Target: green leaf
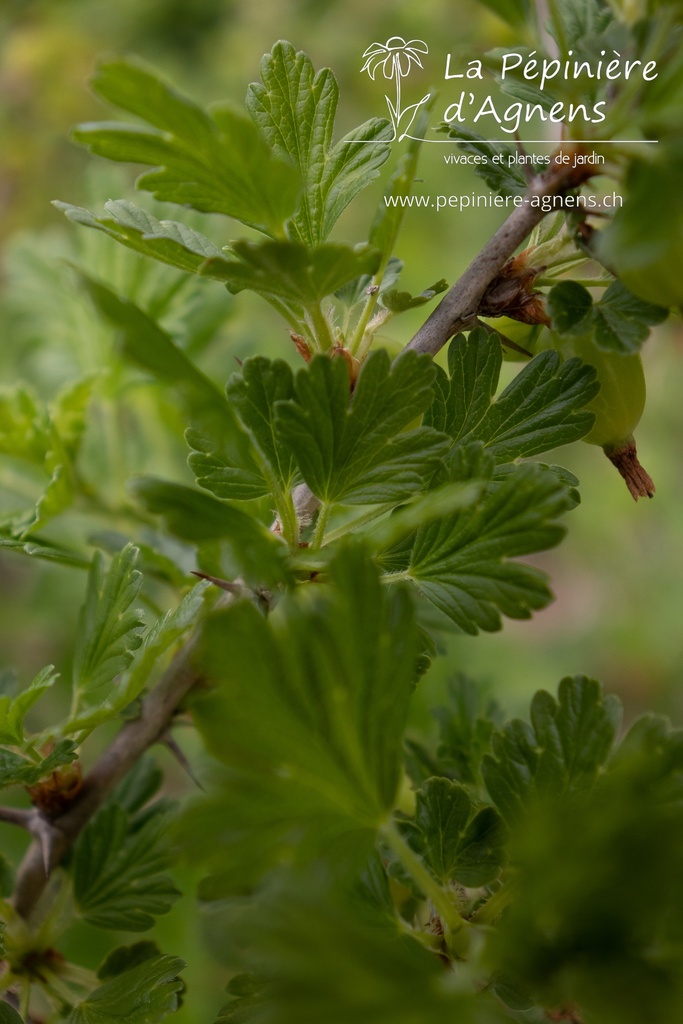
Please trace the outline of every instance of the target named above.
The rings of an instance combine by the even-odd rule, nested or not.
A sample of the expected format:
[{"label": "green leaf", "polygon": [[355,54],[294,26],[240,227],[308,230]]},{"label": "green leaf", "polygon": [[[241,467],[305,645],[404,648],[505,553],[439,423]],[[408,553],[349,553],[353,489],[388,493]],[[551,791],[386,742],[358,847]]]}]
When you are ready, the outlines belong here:
[{"label": "green leaf", "polygon": [[207,581],[199,581],[183,598],[175,609],[169,611],[154,623],[145,636],[143,644],[129,668],[121,674],[116,687],[103,702],[94,707],[90,707],[70,718],[61,727],[63,733],[77,733],[83,730],[89,731],[102,723],[118,716],[141,695],[150,682],[159,663],[164,663],[172,649],[188,630],[195,626],[200,616],[205,594],[210,585]]},{"label": "green leaf", "polygon": [[450,985],[438,958],[399,928],[397,922],[359,908],[342,887],[336,886],[318,870],[271,885],[246,919],[230,927],[225,941],[229,944],[246,939],[249,947],[259,952],[253,959],[261,990],[253,997],[253,1016],[229,1016],[230,1002],[226,1008],[228,1021],[267,1021],[271,1024],[298,1024],[318,1022],[329,1024],[424,1024],[430,1020],[461,1024],[501,1024],[506,1019],[486,992],[475,995],[462,986]]},{"label": "green leaf", "polygon": [[494,728],[500,724],[501,713],[497,703],[488,697],[482,685],[463,675],[459,674],[447,681],[446,703],[433,708],[432,714],[439,726],[439,739],[434,752],[412,739],[407,743],[409,752],[408,771],[418,786],[431,776],[438,775],[460,782],[472,787],[479,787],[481,782],[480,772],[482,757],[489,751]]},{"label": "green leaf", "polygon": [[37,465],[42,465],[49,447],[49,439],[47,418],[36,397],[28,388],[3,388],[0,394],[0,452],[20,458]]},{"label": "green leaf", "polygon": [[[286,596],[267,620],[249,602],[240,602],[206,622],[203,660],[206,676],[216,687],[196,697],[191,708],[211,753],[229,768],[214,801],[199,803],[182,830],[191,856],[208,861],[227,888],[248,886],[281,857],[310,859],[323,849],[347,867],[369,855],[375,830],[393,805],[401,774],[401,741],[420,645],[408,592],[383,587],[369,558],[356,547],[344,547],[329,567],[332,584],[302,587]],[[203,839],[207,829],[215,838],[209,847]]]},{"label": "green leaf", "polygon": [[285,222],[294,210],[301,182],[295,170],[271,152],[253,123],[242,113],[226,105],[215,107],[209,114],[168,86],[151,70],[140,63],[118,59],[102,63],[94,76],[93,87],[101,97],[121,109],[143,119],[152,128],[114,123],[82,124],[74,133],[74,138],[96,154],[111,160],[146,164],[156,168],[138,178],[138,187],[153,193],[156,199],[191,207],[202,212],[220,212],[270,235],[282,235]]},{"label": "green leaf", "polygon": [[200,273],[224,282],[233,294],[249,288],[272,302],[285,301],[304,308],[316,305],[326,296],[331,295],[348,282],[363,274],[372,274],[378,267],[381,253],[366,244],[352,246],[340,243],[326,243],[310,248],[298,241],[268,240],[258,242],[241,239],[231,243],[230,250],[237,259],[208,258],[202,266]]},{"label": "green leaf", "polygon": [[565,677],[559,684],[557,702],[547,691],[538,691],[531,703],[531,725],[516,718],[507,724],[503,731],[494,735],[492,753],[484,758],[482,769],[485,784],[494,802],[508,822],[515,823],[537,797],[547,797],[554,801],[573,796],[593,785],[612,748],[621,715],[621,704],[616,697],[604,697],[599,683],[584,676]]},{"label": "green leaf", "polygon": [[138,550],[130,543],[116,555],[105,574],[103,557],[99,551],[94,554],[89,575],[86,598],[79,615],[78,636],[73,665],[73,686],[78,706],[102,695],[95,692],[108,685],[129,666],[142,642],[141,632],[144,627],[144,621],[139,610],[131,607],[138,597],[143,578],[136,567]]},{"label": "green leaf", "polygon": [[296,472],[296,466],[293,457],[280,436],[275,423],[275,403],[295,398],[293,373],[288,364],[281,360],[268,360],[262,357],[253,357],[244,362],[239,373],[233,374],[227,384],[227,396],[237,413],[242,424],[249,433],[257,452],[257,458],[266,481],[276,479],[283,491],[291,488]]},{"label": "green leaf", "polygon": [[33,786],[46,776],[51,774],[59,768],[72,762],[78,758],[76,741],[64,739],[59,741],[45,758],[36,762],[7,749],[0,748],[0,787],[8,786],[16,783],[20,783],[25,786]]},{"label": "green leaf", "polygon": [[249,85],[246,102],[247,108],[275,155],[298,169],[303,188],[296,214],[288,226],[289,236],[313,247],[324,241],[343,210],[359,191],[377,177],[378,169],[388,157],[391,128],[386,120],[371,119],[333,146],[332,141],[339,88],[329,67],[315,73],[310,58],[285,41],[279,41],[261,61],[261,82]]},{"label": "green leaf", "polygon": [[204,375],[156,322],[133,303],[117,294],[105,285],[77,268],[79,276],[99,312],[122,331],[124,354],[154,376],[179,388],[192,401],[192,406],[217,408],[225,418],[229,418],[229,409],[219,389]]},{"label": "green leaf", "polygon": [[[683,283],[679,269],[683,258],[683,210],[677,200],[680,187],[680,170],[683,150],[675,134],[673,144],[647,147],[658,150],[658,160],[632,160],[626,178],[626,201],[596,240],[597,257],[611,270],[620,277],[631,290],[645,300],[665,306],[680,306],[683,301]],[[674,109],[678,118],[679,105],[675,104]]]},{"label": "green leaf", "polygon": [[221,451],[221,441],[196,430],[187,429],[185,438],[191,450],[188,460],[188,464],[195,477],[197,484],[220,499],[247,500],[262,497],[271,492],[268,485],[256,468],[250,468],[240,465],[228,454]]},{"label": "green leaf", "polygon": [[561,335],[576,334],[581,334],[589,330],[589,320],[593,306],[592,296],[585,287],[573,281],[562,281],[552,288],[548,297],[548,309],[552,317],[554,327]]},{"label": "green leaf", "polygon": [[505,830],[501,818],[491,806],[475,810],[466,789],[461,785],[445,778],[430,778],[417,792],[414,825],[407,833],[408,841],[424,859],[435,877],[444,885],[455,880],[468,887],[478,887],[493,881],[499,873],[504,859]]},{"label": "green leaf", "polygon": [[509,560],[517,556],[546,549],[558,543],[565,530],[552,521],[567,509],[569,503],[566,488],[551,474],[531,463],[519,467],[485,496],[475,508],[452,515],[418,530],[404,566],[394,578],[411,580],[419,592],[463,631],[475,635],[479,630],[494,631],[501,628],[501,613],[512,618],[526,619],[553,599],[544,573],[533,567]]},{"label": "green leaf", "polygon": [[561,282],[549,292],[548,307],[553,318],[553,324],[561,335],[581,335],[590,334],[598,348],[627,355],[637,352],[650,334],[650,327],[665,321],[669,312],[663,307],[646,302],[633,294],[619,281],[615,281],[605,291],[601,299],[595,303],[587,290],[575,282]]},{"label": "green leaf", "polygon": [[683,744],[681,732],[651,718],[638,724],[639,740],[618,753],[590,789],[577,793],[571,801],[558,799],[551,792],[516,825],[511,855],[516,871],[509,905],[489,946],[490,961],[522,991],[532,992],[543,1006],[582,1005],[582,1016],[612,1024],[666,1024],[679,1018],[683,1007],[680,966],[683,953],[683,884],[678,866],[683,839],[683,815],[681,811],[681,776]]},{"label": "green leaf", "polygon": [[[418,167],[418,160],[425,135],[428,128],[429,118],[438,96],[434,92],[428,101],[421,106],[414,128],[414,133],[406,142],[406,150],[398,160],[396,168],[388,182],[372,223],[369,235],[369,242],[380,249],[389,269],[394,258],[389,259],[393,253],[407,207],[401,202],[401,198],[411,195]],[[388,274],[385,270],[381,288],[387,288],[392,281],[387,281]],[[400,261],[395,261],[401,269]],[[393,203],[389,201],[390,197],[394,199]]]},{"label": "green leaf", "polygon": [[225,259],[221,250],[200,233],[180,223],[168,220],[160,221],[149,213],[124,200],[111,200],[103,205],[110,217],[98,217],[86,209],[57,201],[53,202],[71,221],[103,232],[129,248],[181,270],[196,274],[207,258]]},{"label": "green leaf", "polygon": [[441,279],[417,295],[412,295],[408,292],[392,289],[382,292],[381,303],[384,307],[394,314],[400,313],[410,309],[417,308],[431,301],[437,295],[448,289],[448,283],[445,279]]},{"label": "green leaf", "polygon": [[162,516],[169,531],[182,539],[197,543],[219,539],[228,546],[233,560],[249,582],[268,586],[289,580],[289,572],[285,563],[287,549],[282,540],[256,519],[240,510],[198,490],[178,484],[147,477],[138,477],[131,482],[130,489],[135,498],[141,501],[149,512]]},{"label": "green leaf", "polygon": [[349,396],[348,374],[343,360],[318,357],[296,376],[296,401],[278,403],[276,410],[276,422],[285,441],[294,453],[305,481],[321,501],[351,504],[368,504],[398,501],[424,489],[445,452],[446,438],[425,427],[401,433],[425,408],[431,399],[434,371],[431,359],[407,352],[391,365],[387,352],[378,350],[371,353],[363,365],[353,396]]},{"label": "green leaf", "polygon": [[128,1024],[156,1024],[178,1008],[178,992],[183,988],[178,976],[185,966],[184,960],[166,955],[162,955],[149,959],[100,986],[84,1000],[77,1004],[66,1019],[66,1024],[120,1024],[124,1021]]},{"label": "green leaf", "polygon": [[31,557],[72,567],[84,569],[89,568],[90,562],[86,557],[77,553],[37,539],[29,541],[24,541],[0,535],[0,549],[15,551]]},{"label": "green leaf", "polygon": [[540,353],[524,367],[497,399],[493,398],[499,379],[502,357],[499,339],[483,330],[474,330],[466,338],[460,334],[451,343],[448,354],[449,378],[439,369],[435,400],[425,419],[430,426],[448,434],[460,445],[478,439],[500,464],[539,453],[578,439],[590,431],[595,416],[583,408],[599,391],[594,369],[574,359],[563,362],[557,352],[549,350]]},{"label": "green leaf", "polygon": [[170,861],[166,838],[169,826],[168,809],[162,804],[154,805],[141,815],[141,821],[131,818],[119,804],[113,803],[104,807],[90,822],[77,841],[71,866],[76,904],[83,919],[97,928],[143,931],[153,927],[155,916],[167,913],[180,894],[169,877],[162,873]]},{"label": "green leaf", "polygon": [[[515,150],[511,147],[490,142],[473,130],[459,126],[448,125],[448,137],[456,139],[461,150],[465,153],[486,158],[484,162],[474,166],[475,174],[484,180],[489,187],[505,196],[523,195],[527,191],[528,185],[522,169],[514,162]],[[509,0],[510,6],[520,0]]]},{"label": "green leaf", "polygon": [[23,1020],[16,1011],[5,1001],[0,1001],[0,1024],[24,1024]]},{"label": "green leaf", "polygon": [[0,696],[0,742],[20,746],[24,740],[23,721],[28,711],[44,692],[54,684],[59,676],[51,665],[41,670],[29,686],[20,694],[12,699],[8,696]]},{"label": "green leaf", "polygon": [[97,976],[99,980],[106,980],[117,976],[161,954],[159,948],[155,942],[142,940],[129,946],[120,946],[109,953],[98,969]]}]

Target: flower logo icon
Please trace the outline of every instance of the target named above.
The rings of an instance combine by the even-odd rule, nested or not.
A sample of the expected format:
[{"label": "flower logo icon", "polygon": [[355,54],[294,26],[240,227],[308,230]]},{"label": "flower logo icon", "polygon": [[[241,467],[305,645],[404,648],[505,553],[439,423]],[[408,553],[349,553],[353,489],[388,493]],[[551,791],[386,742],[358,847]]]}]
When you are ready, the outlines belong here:
[{"label": "flower logo icon", "polygon": [[[428,53],[428,46],[423,40],[415,39],[408,42],[399,36],[392,36],[384,43],[373,42],[363,53],[365,60],[361,72],[367,71],[374,81],[380,67],[386,80],[395,80],[396,96],[394,104],[389,97],[385,95],[394,129],[394,139],[401,140],[407,136],[419,108],[429,97],[428,93],[417,103],[401,108],[401,80],[407,76],[414,64],[423,67],[420,55]],[[405,122],[404,129],[400,130],[401,121]]]}]

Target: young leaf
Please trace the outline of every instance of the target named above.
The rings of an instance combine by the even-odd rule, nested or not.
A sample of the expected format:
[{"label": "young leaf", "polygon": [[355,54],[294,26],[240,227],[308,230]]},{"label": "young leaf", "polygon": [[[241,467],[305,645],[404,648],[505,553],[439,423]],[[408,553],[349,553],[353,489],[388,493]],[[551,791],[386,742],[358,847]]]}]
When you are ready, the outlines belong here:
[{"label": "young leaf", "polygon": [[500,344],[496,336],[476,329],[466,339],[460,334],[451,343],[448,354],[449,378],[439,369],[435,400],[425,419],[429,425],[448,434],[460,445],[475,440],[483,441],[487,450],[501,463],[540,453],[580,438],[590,430],[595,417],[583,408],[599,391],[594,369],[573,358],[562,363],[557,351],[543,351],[527,364],[502,393],[494,400],[502,362]]},{"label": "young leaf", "polygon": [[557,701],[545,691],[538,691],[531,703],[531,725],[516,718],[493,736],[493,753],[485,756],[482,767],[483,778],[491,798],[509,823],[514,824],[538,796],[548,797],[554,801],[589,788],[595,781],[600,769],[609,756],[620,720],[621,706],[616,696],[603,697],[601,684],[582,675],[563,679],[559,684]]},{"label": "young leaf", "polygon": [[354,246],[329,242],[310,248],[298,241],[268,240],[257,242],[240,238],[231,244],[230,251],[238,259],[210,258],[201,266],[200,273],[225,283],[230,292],[236,293],[249,288],[272,302],[284,301],[305,308],[315,305],[361,274],[372,274],[378,268],[380,257],[379,251],[365,244]]},{"label": "young leaf", "polygon": [[447,439],[432,429],[421,428],[400,432],[425,410],[431,396],[434,371],[432,360],[408,352],[391,365],[386,351],[376,350],[364,362],[352,399],[349,395],[348,375],[344,361],[319,357],[296,375],[296,401],[282,402],[276,406],[276,422],[285,441],[294,453],[305,481],[321,501],[366,504],[400,501],[423,489],[437,467],[447,448]]},{"label": "young leaf", "polygon": [[408,841],[424,859],[434,875],[444,885],[455,880],[468,887],[477,887],[493,881],[500,871],[504,860],[505,829],[501,818],[492,807],[484,807],[475,811],[467,791],[462,785],[444,778],[431,778],[418,790],[414,826],[407,833]]},{"label": "young leaf", "polygon": [[72,762],[77,759],[77,744],[72,740],[63,739],[59,741],[45,758],[36,762],[7,749],[0,748],[0,788],[17,783],[27,786],[34,786],[43,778],[50,775],[59,768]]},{"label": "young leaf", "polygon": [[186,632],[197,623],[206,591],[210,584],[201,580],[184,596],[179,605],[154,623],[146,635],[141,649],[128,669],[122,674],[114,691],[110,693],[102,703],[71,718],[61,727],[64,733],[76,733],[84,730],[89,731],[106,721],[120,715],[131,703],[137,699],[149,683],[156,666]]},{"label": "young leaf", "polygon": [[333,146],[332,141],[339,88],[330,68],[315,72],[310,58],[285,41],[279,41],[261,61],[261,82],[249,85],[246,102],[247,109],[265,137],[274,155],[294,165],[299,173],[303,188],[296,214],[288,226],[289,236],[311,247],[320,245],[327,237],[340,214],[359,191],[377,177],[378,169],[388,157],[391,128],[386,120],[371,119]]},{"label": "young leaf", "polygon": [[221,451],[220,441],[197,430],[187,429],[185,437],[191,452],[188,458],[188,464],[195,477],[197,484],[220,499],[247,500],[262,497],[271,492],[268,484],[257,470],[241,466],[228,454]]},{"label": "young leaf", "polygon": [[395,578],[411,580],[422,594],[464,632],[475,634],[480,630],[495,631],[501,627],[501,613],[513,618],[528,619],[532,612],[546,606],[552,598],[544,573],[532,567],[508,560],[517,556],[546,549],[558,543],[565,531],[552,521],[568,509],[567,489],[551,474],[532,464],[524,464],[487,494],[477,507],[452,515],[418,530],[412,548]]},{"label": "young leaf", "polygon": [[0,743],[5,743],[20,746],[24,741],[23,721],[28,711],[47,689],[53,685],[59,676],[51,665],[41,670],[29,686],[24,691],[14,698],[7,696],[0,696]]},{"label": "young leaf", "polygon": [[131,818],[118,803],[109,803],[92,819],[77,841],[71,867],[76,904],[84,920],[98,928],[143,931],[153,927],[155,916],[167,913],[180,894],[168,876],[162,873],[169,861],[165,840],[169,825],[167,808],[156,804],[141,814],[141,821]]},{"label": "young leaf", "polygon": [[[211,752],[228,768],[217,797],[192,812],[183,830],[192,855],[209,861],[226,886],[248,886],[282,856],[309,859],[325,847],[336,860],[355,862],[368,854],[374,831],[393,804],[401,772],[401,741],[420,643],[408,592],[383,587],[368,557],[359,548],[343,548],[329,569],[333,586],[304,586],[285,598],[267,620],[249,602],[241,602],[208,621],[204,636],[204,667],[216,688],[198,696],[191,707]],[[216,840],[211,850],[201,838],[207,827]],[[352,834],[355,853],[347,841]]]},{"label": "young leaf", "polygon": [[157,199],[191,207],[202,212],[218,212],[234,218],[269,235],[282,236],[284,223],[294,210],[300,187],[300,179],[295,170],[268,149],[256,128],[246,116],[226,105],[217,107],[209,114],[167,85],[151,70],[139,63],[119,59],[101,63],[93,80],[93,87],[101,97],[119,108],[145,120],[152,128],[108,122],[80,125],[73,137],[96,154],[112,160],[147,164],[155,169],[138,178],[138,187],[152,192]]},{"label": "young leaf", "polygon": [[110,217],[97,217],[88,210],[58,201],[52,203],[72,221],[101,231],[130,248],[167,264],[190,273],[197,273],[206,259],[211,258],[224,259],[222,251],[200,233],[180,223],[168,220],[160,221],[154,216],[125,200],[110,200],[103,205]]},{"label": "young leaf", "polygon": [[73,688],[77,704],[103,696],[95,692],[108,685],[129,666],[142,642],[141,632],[144,627],[144,621],[139,610],[131,607],[138,596],[142,583],[142,577],[136,566],[138,551],[130,543],[113,558],[109,569],[105,574],[103,558],[99,551],[94,554],[89,575],[86,599],[79,616],[78,637],[73,666]]},{"label": "young leaf", "polygon": [[184,960],[167,955],[161,955],[149,959],[100,986],[84,1000],[77,1004],[66,1019],[66,1024],[120,1024],[124,1021],[128,1024],[156,1024],[178,1008],[178,994],[184,985],[177,976],[185,966]]}]

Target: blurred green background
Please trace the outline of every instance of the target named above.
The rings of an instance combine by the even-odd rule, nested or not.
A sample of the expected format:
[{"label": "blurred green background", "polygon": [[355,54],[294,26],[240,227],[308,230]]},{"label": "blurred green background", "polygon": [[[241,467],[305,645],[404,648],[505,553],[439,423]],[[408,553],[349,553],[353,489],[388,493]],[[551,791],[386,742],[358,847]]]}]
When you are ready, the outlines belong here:
[{"label": "blurred green background", "polygon": [[[156,269],[143,269],[140,260],[108,239],[68,224],[49,202],[56,198],[98,209],[107,198],[130,196],[135,174],[94,161],[67,140],[71,124],[112,116],[88,93],[87,80],[100,54],[135,53],[158,67],[196,100],[240,100],[257,73],[260,56],[281,36],[308,52],[317,66],[331,65],[342,88],[337,130],[344,131],[373,115],[384,115],[383,84],[359,73],[365,48],[394,34],[429,42],[429,65],[410,80],[416,98],[442,78],[445,53],[473,58],[494,47],[524,43],[523,37],[475,2],[356,0],[116,0],[2,0],[0,7],[0,375],[3,388],[23,379],[48,402],[65,382],[112,364],[113,332],[96,319],[64,258],[88,267],[128,294],[157,288]],[[650,400],[637,434],[640,458],[658,485],[655,500],[634,504],[620,478],[597,448],[579,444],[559,451],[553,460],[568,466],[581,480],[582,505],[568,517],[568,537],[562,546],[534,560],[551,575],[557,602],[531,622],[507,623],[502,633],[478,638],[454,637],[421,686],[415,705],[415,725],[429,721],[428,708],[440,699],[447,676],[458,669],[481,681],[510,713],[522,711],[530,694],[539,687],[554,689],[560,676],[581,672],[596,676],[625,701],[628,718],[650,707],[683,718],[681,679],[683,657],[683,474],[681,470],[683,339],[679,320],[657,331],[644,350]],[[24,682],[49,661],[68,674],[76,615],[83,596],[84,574],[6,553],[0,557],[0,668],[14,667]],[[129,475],[144,470],[185,480],[182,425],[170,400],[161,414],[149,415],[154,386],[123,369],[111,376],[98,436],[114,438],[109,450],[85,452],[114,502]],[[222,384],[234,367],[234,359],[256,351],[296,360],[285,328],[254,295],[231,297],[212,281],[182,287],[170,319],[178,330],[202,309],[204,327],[187,344],[203,368]],[[397,254],[407,263],[402,286],[418,292],[442,276],[453,282],[502,219],[502,211],[448,212],[417,210],[407,217]],[[190,960],[187,983],[206,1000],[177,1015],[178,1022],[205,1019],[216,1007],[215,985],[223,977],[200,938],[211,926],[192,911],[192,870],[178,881],[187,894],[157,930],[163,947]],[[425,148],[421,169],[425,193],[461,193],[484,188],[465,167],[445,166],[437,146]],[[381,179],[341,219],[338,236],[362,241],[382,192]],[[46,537],[77,540],[113,523],[86,507],[49,526]],[[0,514],[12,513],[33,484],[19,476],[11,458],[0,457]],[[83,928],[70,940],[89,964],[98,962],[107,938]],[[421,322],[420,310],[391,325],[387,340],[402,346]],[[222,219],[202,218],[200,229],[224,245],[238,226]],[[173,785],[188,790],[180,774],[162,752]],[[20,844],[8,826],[0,826],[3,845]],[[138,205],[159,211],[146,194],[137,193]],[[184,743],[191,756],[199,756],[189,732]]]}]

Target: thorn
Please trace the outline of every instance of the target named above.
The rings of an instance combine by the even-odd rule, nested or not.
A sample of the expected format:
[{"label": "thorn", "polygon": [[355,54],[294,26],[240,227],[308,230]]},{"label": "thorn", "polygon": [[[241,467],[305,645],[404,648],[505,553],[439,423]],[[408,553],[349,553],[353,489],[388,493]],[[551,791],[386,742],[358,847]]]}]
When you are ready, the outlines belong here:
[{"label": "thorn", "polygon": [[160,740],[168,749],[181,767],[198,788],[205,792],[205,788],[194,772],[187,758],[169,731],[168,731],[161,736]]},{"label": "thorn", "polygon": [[243,361],[236,356],[233,356],[234,359],[240,368],[243,366]]},{"label": "thorn", "polygon": [[476,325],[482,327],[490,334],[497,334],[504,345],[532,359],[533,354],[509,338],[498,329],[478,319],[476,321]]},{"label": "thorn", "polygon": [[226,592],[236,595],[242,593],[244,589],[242,585],[229,581],[198,571],[191,571],[191,573],[201,579],[207,580]]}]

